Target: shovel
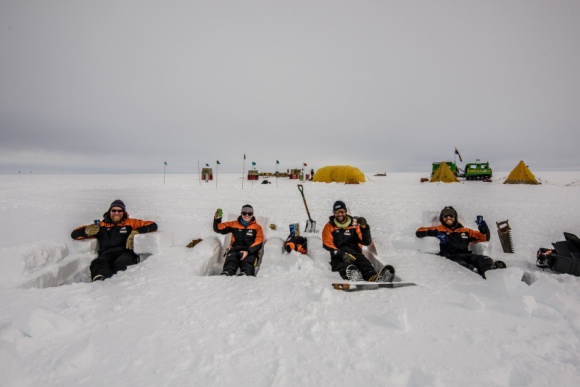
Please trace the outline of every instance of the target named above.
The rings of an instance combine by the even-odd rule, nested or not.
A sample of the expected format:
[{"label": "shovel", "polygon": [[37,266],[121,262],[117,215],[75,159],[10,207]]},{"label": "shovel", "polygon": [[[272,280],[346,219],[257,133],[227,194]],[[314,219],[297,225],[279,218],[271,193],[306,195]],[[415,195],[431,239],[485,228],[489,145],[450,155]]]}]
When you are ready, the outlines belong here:
[{"label": "shovel", "polygon": [[306,221],[306,225],[304,231],[307,232],[315,233],[316,231],[316,222],[312,220],[311,216],[310,215],[306,200],[303,191],[303,185],[301,184],[297,184],[298,188],[302,196],[306,210],[308,216],[308,220]]}]

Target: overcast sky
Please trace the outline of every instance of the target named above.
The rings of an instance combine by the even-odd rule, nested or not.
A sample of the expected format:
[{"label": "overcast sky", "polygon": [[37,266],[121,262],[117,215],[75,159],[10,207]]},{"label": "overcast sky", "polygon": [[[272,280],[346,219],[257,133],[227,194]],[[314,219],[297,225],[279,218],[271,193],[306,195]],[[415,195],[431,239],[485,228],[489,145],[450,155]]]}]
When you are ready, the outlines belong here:
[{"label": "overcast sky", "polygon": [[279,170],[301,166],[304,161],[316,169],[325,165],[350,164],[368,172],[430,171],[431,161],[452,160],[457,146],[464,161],[487,160],[496,170],[509,171],[522,159],[534,170],[580,170],[580,1],[576,0],[415,0],[284,0],[208,0],[154,1],[0,0],[0,173],[161,173],[166,161],[168,173],[197,173],[197,164],[221,162],[219,172],[238,172],[247,154],[246,170],[253,160],[260,171],[274,171],[279,160]]}]

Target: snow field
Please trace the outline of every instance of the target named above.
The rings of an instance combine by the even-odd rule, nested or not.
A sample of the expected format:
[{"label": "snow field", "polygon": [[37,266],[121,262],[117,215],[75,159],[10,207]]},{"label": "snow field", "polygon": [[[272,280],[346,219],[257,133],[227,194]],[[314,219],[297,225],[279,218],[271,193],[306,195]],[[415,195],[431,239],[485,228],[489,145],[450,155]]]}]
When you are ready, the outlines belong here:
[{"label": "snow field", "polygon": [[[329,284],[339,277],[328,270],[328,253],[319,246],[319,235],[309,236],[309,257],[280,251],[290,223],[299,222],[302,228],[307,217],[295,182],[286,180],[268,185],[243,183],[236,176],[220,177],[220,186],[201,184],[189,176],[170,176],[165,186],[158,176],[67,176],[1,177],[2,238],[0,261],[7,263],[13,251],[32,250],[41,272],[56,266],[54,258],[67,256],[58,246],[66,245],[68,256],[74,255],[69,231],[101,215],[113,199],[123,198],[132,217],[156,220],[162,232],[171,232],[173,243],[107,281],[90,284],[81,279],[65,286],[28,288],[23,279],[0,283],[0,385],[167,385],[252,385],[257,386],[378,384],[400,386],[573,386],[579,381],[580,286],[577,278],[535,268],[535,250],[563,238],[562,231],[578,233],[578,186],[566,186],[566,182],[578,180],[578,173],[551,173],[543,186],[529,187],[473,182],[462,184],[419,184],[419,174],[394,174],[357,186],[304,183],[308,207],[321,232],[334,200],[345,200],[350,213],[368,218],[380,259],[395,266],[398,276],[419,286],[349,293],[333,290]],[[471,228],[477,215],[482,213],[493,231],[489,254],[508,263],[508,269],[489,273],[487,281],[434,254],[438,245],[413,237],[426,211],[435,211],[452,204]],[[232,212],[251,202],[257,215],[267,215],[278,230],[264,229],[267,235],[264,258],[257,278],[210,276],[223,238],[210,229],[215,207]],[[508,218],[514,232],[515,254],[503,254],[493,222]],[[193,237],[204,240],[192,249],[184,247]],[[50,219],[50,228],[36,219]]]}]

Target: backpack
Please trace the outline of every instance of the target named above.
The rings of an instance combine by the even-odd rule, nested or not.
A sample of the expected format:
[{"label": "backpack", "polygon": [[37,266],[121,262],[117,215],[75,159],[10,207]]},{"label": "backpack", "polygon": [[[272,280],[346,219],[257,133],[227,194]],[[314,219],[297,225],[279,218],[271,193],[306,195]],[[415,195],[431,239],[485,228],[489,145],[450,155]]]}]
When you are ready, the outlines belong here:
[{"label": "backpack", "polygon": [[537,260],[536,265],[542,269],[549,268],[557,272],[579,276],[580,276],[580,238],[573,234],[564,232],[565,240],[552,243],[553,249],[541,248],[537,251],[536,256]]},{"label": "backpack", "polygon": [[295,236],[289,235],[285,242],[284,249],[285,247],[286,252],[290,253],[292,251],[296,251],[302,254],[306,254],[307,252],[307,240],[305,237],[299,236]]}]

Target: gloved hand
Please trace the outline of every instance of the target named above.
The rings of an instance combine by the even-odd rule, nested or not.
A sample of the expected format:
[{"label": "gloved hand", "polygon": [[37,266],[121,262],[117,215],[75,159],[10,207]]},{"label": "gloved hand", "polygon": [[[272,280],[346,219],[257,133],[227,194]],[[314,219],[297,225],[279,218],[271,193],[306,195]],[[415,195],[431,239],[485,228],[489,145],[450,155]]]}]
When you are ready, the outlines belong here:
[{"label": "gloved hand", "polygon": [[221,208],[218,208],[215,213],[214,216],[215,219],[221,219],[223,215],[223,212]]},{"label": "gloved hand", "polygon": [[367,220],[363,217],[358,217],[358,223],[360,226],[360,227],[364,229],[365,228],[368,226]]},{"label": "gloved hand", "polygon": [[96,235],[99,231],[99,226],[95,224],[91,224],[85,228],[85,233],[88,237]]},{"label": "gloved hand", "polygon": [[444,244],[448,243],[448,236],[444,233],[438,233],[436,237],[437,237],[438,240],[439,238],[440,244]]},{"label": "gloved hand", "polygon": [[134,236],[140,233],[136,230],[133,230],[129,236],[126,242],[126,249],[131,250],[133,250],[134,246]]},{"label": "gloved hand", "polygon": [[344,253],[343,256],[343,262],[345,262],[347,264],[351,264],[355,262],[356,261],[356,257],[353,255],[349,253]]},{"label": "gloved hand", "polygon": [[483,220],[483,216],[479,215],[478,215],[475,222],[478,226],[478,229],[481,233],[488,234],[490,231],[485,220]]}]

